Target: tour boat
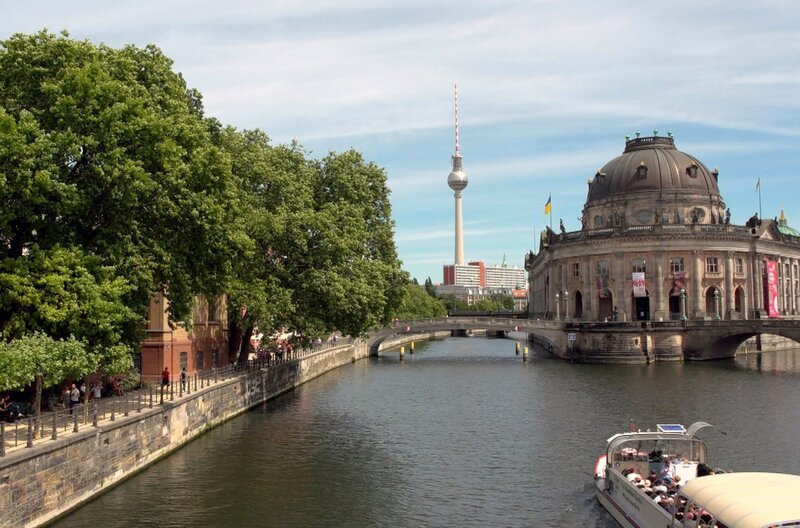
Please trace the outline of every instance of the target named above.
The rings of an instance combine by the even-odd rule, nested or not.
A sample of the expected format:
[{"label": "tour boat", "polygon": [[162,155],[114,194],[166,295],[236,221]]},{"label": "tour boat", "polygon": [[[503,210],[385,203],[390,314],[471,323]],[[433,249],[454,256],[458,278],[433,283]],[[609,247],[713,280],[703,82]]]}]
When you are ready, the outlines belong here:
[{"label": "tour boat", "polygon": [[[626,528],[696,528],[702,526],[721,528],[761,528],[800,527],[800,476],[774,473],[732,473],[710,468],[707,464],[707,446],[696,434],[701,428],[712,426],[705,422],[696,422],[687,429],[679,424],[659,424],[656,431],[634,431],[615,435],[608,439],[606,454],[598,458],[594,471],[598,501],[607,509],[620,525]],[[654,474],[657,487],[649,478]]]}]

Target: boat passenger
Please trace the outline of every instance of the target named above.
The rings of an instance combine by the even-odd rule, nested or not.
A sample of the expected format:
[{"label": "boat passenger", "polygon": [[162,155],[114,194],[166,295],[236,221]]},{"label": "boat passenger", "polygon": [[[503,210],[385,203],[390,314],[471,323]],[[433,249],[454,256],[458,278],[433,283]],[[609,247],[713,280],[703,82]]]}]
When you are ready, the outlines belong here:
[{"label": "boat passenger", "polygon": [[634,471],[633,471],[627,475],[627,478],[629,482],[636,482],[641,481],[642,478],[640,474],[639,474]]},{"label": "boat passenger", "polygon": [[674,467],[670,464],[669,459],[665,459],[664,464],[660,472],[660,478],[662,481],[671,482],[674,474]]}]

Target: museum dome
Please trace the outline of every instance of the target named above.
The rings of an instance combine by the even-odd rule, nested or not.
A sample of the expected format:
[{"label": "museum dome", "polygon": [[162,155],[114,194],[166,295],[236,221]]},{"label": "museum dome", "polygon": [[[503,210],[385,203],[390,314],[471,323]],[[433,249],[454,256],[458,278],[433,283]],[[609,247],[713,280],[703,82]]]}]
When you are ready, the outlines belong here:
[{"label": "museum dome", "polygon": [[595,202],[625,198],[641,193],[677,198],[683,195],[718,199],[720,194],[717,181],[718,171],[711,171],[698,159],[675,148],[673,136],[663,137],[655,135],[651,137],[638,137],[627,140],[623,154],[611,160],[600,169],[589,183],[589,189],[586,206],[590,206],[591,202]]}]

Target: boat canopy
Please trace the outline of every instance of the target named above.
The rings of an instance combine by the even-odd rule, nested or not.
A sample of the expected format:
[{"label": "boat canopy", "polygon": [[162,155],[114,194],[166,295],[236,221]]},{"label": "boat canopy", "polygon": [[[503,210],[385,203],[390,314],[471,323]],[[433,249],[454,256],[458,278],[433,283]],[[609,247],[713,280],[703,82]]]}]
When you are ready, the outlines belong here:
[{"label": "boat canopy", "polygon": [[681,433],[657,432],[630,432],[616,435],[608,439],[606,456],[609,463],[621,457],[625,458],[649,455],[651,461],[656,454],[659,459],[662,453],[671,457],[684,456],[688,459],[701,463],[705,463],[707,450],[704,442],[697,438]]},{"label": "boat canopy", "polygon": [[730,528],[771,528],[785,526],[800,526],[800,476],[775,473],[742,472],[713,475],[691,480],[681,490],[681,494],[693,503],[709,512],[719,522],[723,523]]}]

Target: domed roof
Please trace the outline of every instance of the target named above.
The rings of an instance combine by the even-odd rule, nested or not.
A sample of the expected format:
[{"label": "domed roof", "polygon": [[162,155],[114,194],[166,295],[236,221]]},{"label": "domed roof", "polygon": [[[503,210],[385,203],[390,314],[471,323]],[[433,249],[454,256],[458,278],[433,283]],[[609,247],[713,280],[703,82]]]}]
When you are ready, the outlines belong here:
[{"label": "domed roof", "polygon": [[638,137],[627,141],[623,154],[613,159],[597,172],[590,184],[587,203],[614,198],[621,198],[634,193],[657,193],[674,195],[702,195],[719,197],[720,193],[717,182],[717,171],[712,172],[696,158],[676,149],[672,137]]},{"label": "domed roof", "polygon": [[781,214],[778,220],[777,230],[781,233],[787,235],[796,237],[800,237],[800,232],[788,225],[783,209],[782,208]]}]

